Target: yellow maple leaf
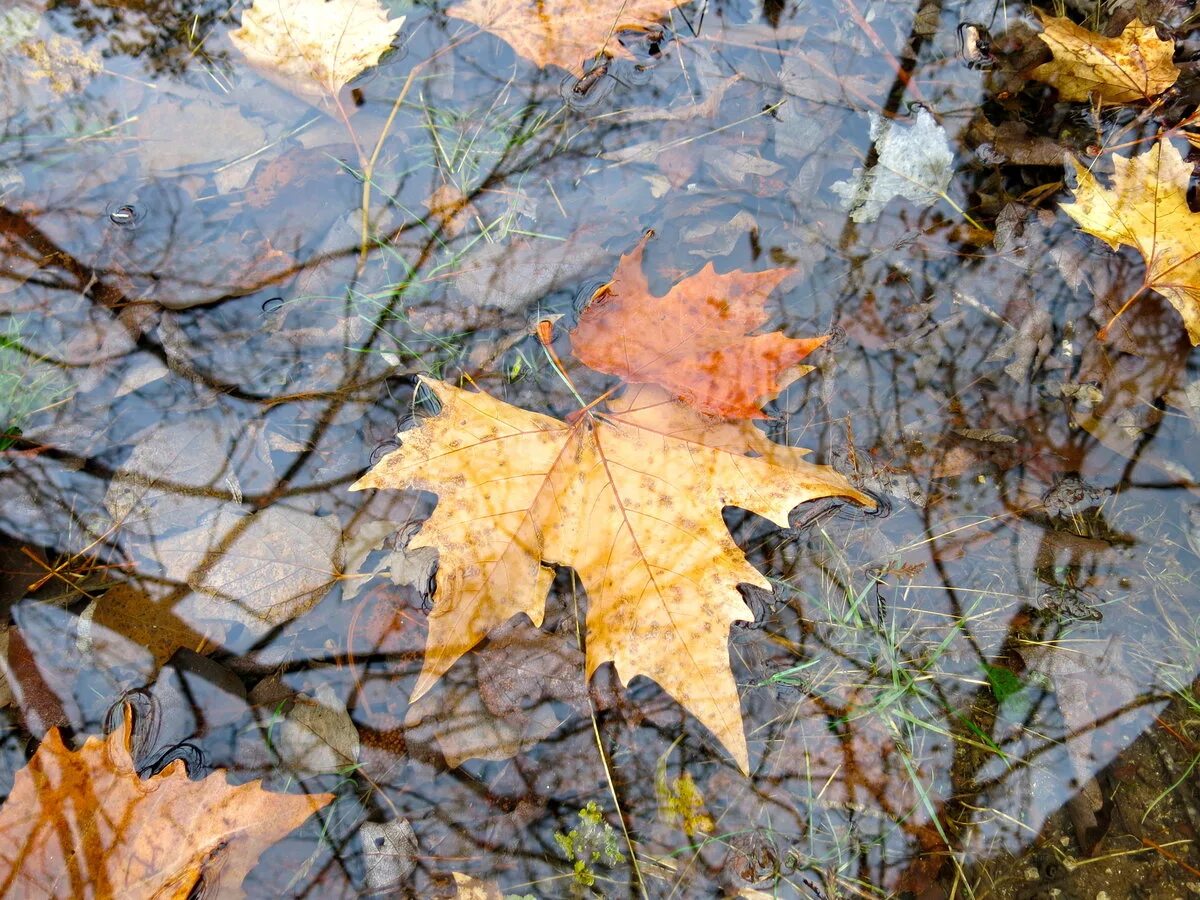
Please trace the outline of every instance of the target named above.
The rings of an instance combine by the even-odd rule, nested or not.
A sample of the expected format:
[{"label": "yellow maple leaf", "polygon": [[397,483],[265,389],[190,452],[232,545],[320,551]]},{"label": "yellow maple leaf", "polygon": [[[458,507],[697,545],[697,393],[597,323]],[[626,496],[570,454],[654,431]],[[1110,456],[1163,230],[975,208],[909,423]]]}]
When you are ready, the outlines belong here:
[{"label": "yellow maple leaf", "polygon": [[413,692],[414,701],[491,630],[521,612],[540,626],[555,564],[574,568],[587,592],[586,678],[605,662],[612,661],[623,684],[639,674],[650,678],[686,708],[722,742],[745,772],[749,758],[727,644],[731,623],[753,618],[735,587],[741,582],[769,588],[767,579],[750,565],[730,535],[720,512],[727,505],[748,509],[786,527],[788,512],[799,503],[825,496],[842,496],[868,505],[872,502],[831,469],[803,462],[789,467],[624,420],[619,415],[593,412],[570,424],[436,381],[423,380],[443,405],[440,412],[403,436],[403,443],[351,487],[429,490],[440,496],[436,509],[408,547],[436,547],[440,559],[423,668]]},{"label": "yellow maple leaf", "polygon": [[1031,71],[1032,77],[1056,87],[1062,100],[1086,102],[1092,94],[1109,103],[1125,103],[1151,99],[1173,85],[1181,72],[1172,62],[1174,42],[1159,39],[1154,27],[1132,20],[1118,37],[1108,38],[1080,26],[1065,17],[1053,17],[1037,11],[1045,30],[1039,36],[1051,49],[1053,59]]},{"label": "yellow maple leaf", "polygon": [[631,58],[631,54],[621,46],[614,35],[621,30],[645,30],[654,26],[670,10],[689,0],[595,0],[582,4],[569,0],[466,0],[449,8],[447,14],[473,23],[505,40],[519,54],[544,68],[553,64],[576,75],[582,75],[584,63],[602,53],[615,57]]},{"label": "yellow maple leaf", "polygon": [[[1188,209],[1187,191],[1192,169],[1172,144],[1162,140],[1145,153],[1129,158],[1113,155],[1114,172],[1112,189],[1103,187],[1088,169],[1072,158],[1077,180],[1073,203],[1060,207],[1085,230],[1116,249],[1123,244],[1134,248],[1143,256],[1147,268],[1144,286],[1165,296],[1181,315],[1193,345],[1200,343],[1200,215]],[[1118,316],[1141,294],[1140,290],[1120,309]]]},{"label": "yellow maple leaf", "polygon": [[241,27],[229,34],[233,43],[263,76],[285,90],[318,107],[336,97],[348,82],[378,62],[383,53],[388,50],[404,21],[404,17],[389,21],[386,12],[377,0],[255,0],[251,8],[243,12]]}]

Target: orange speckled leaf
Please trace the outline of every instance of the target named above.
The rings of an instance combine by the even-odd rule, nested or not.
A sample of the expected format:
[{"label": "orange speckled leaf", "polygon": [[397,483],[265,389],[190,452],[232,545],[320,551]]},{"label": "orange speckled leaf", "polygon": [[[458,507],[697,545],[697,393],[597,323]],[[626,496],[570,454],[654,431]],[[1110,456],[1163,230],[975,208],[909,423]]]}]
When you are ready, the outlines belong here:
[{"label": "orange speckled leaf", "polygon": [[180,759],[149,779],[139,778],[130,755],[129,714],[123,727],[103,740],[91,736],[77,752],[66,749],[56,729],[50,731],[26,766],[17,773],[12,791],[0,811],[0,896],[47,897],[155,898],[185,900],[203,876],[210,896],[241,897],[241,883],[264,850],[332,800],[332,794],[304,795],[266,793],[257,782],[231,787],[219,771],[198,782],[190,781]]},{"label": "orange speckled leaf", "polygon": [[447,14],[473,23],[505,40],[519,54],[543,68],[555,65],[576,75],[582,75],[584,63],[602,53],[615,57],[631,57],[614,36],[620,30],[645,30],[654,26],[673,8],[681,5],[688,0],[590,0],[586,4],[570,0],[466,0],[449,8]]},{"label": "orange speckled leaf", "polygon": [[694,410],[665,416],[666,429],[654,427],[653,416],[593,413],[573,425],[436,381],[423,380],[441,401],[442,411],[403,436],[402,447],[386,456],[351,488],[420,489],[438,493],[438,505],[408,548],[436,547],[439,564],[423,669],[414,690],[414,700],[492,630],[521,612],[540,626],[555,565],[574,567],[587,593],[586,673],[611,660],[623,684],[639,674],[651,678],[713,732],[746,771],[748,753],[728,651],[729,626],[752,617],[736,588],[739,583],[769,586],[732,539],[722,517],[723,506],[741,506],[786,527],[792,507],[827,495],[872,504],[833,469],[809,464],[783,465],[740,445],[746,437],[712,439]]},{"label": "orange speckled leaf", "polygon": [[794,378],[793,368],[828,338],[792,339],[779,332],[751,334],[767,322],[766,298],[793,270],[773,269],[757,273],[737,271],[719,275],[710,262],[701,271],[679,282],[663,297],[652,296],[641,266],[646,238],[620,260],[610,283],[600,291],[583,313],[570,339],[576,356],[588,366],[634,383],[656,383],[703,413],[728,418],[764,418],[760,408]]}]

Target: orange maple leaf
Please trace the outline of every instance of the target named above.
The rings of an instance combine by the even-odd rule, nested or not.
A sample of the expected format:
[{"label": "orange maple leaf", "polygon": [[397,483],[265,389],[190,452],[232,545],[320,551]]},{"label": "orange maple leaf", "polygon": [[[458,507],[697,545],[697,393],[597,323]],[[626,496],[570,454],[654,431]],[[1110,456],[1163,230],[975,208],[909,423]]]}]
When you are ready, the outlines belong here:
[{"label": "orange maple leaf", "polygon": [[602,54],[630,59],[631,55],[615,38],[616,32],[624,30],[645,30],[653,26],[670,10],[688,0],[594,0],[581,4],[568,0],[466,0],[449,8],[448,15],[469,21],[502,38],[518,53],[543,68],[554,64],[578,76],[583,74],[583,63]]},{"label": "orange maple leaf", "polygon": [[56,728],[49,732],[28,764],[16,774],[13,789],[0,810],[0,895],[28,897],[106,897],[186,900],[204,876],[213,896],[240,897],[242,881],[266,849],[332,800],[331,793],[306,796],[265,792],[257,781],[232,787],[219,771],[200,781],[190,781],[180,759],[147,780],[138,776],[130,752],[131,720],[127,710],[124,726],[103,740],[91,736],[77,752],[66,749]]},{"label": "orange maple leaf", "polygon": [[428,378],[421,380],[440,400],[441,411],[403,435],[403,443],[350,488],[425,489],[440,496],[433,513],[407,547],[438,549],[438,569],[423,669],[413,690],[413,703],[490,632],[520,613],[540,627],[556,564],[574,568],[586,592],[586,678],[610,661],[623,685],[637,675],[651,678],[713,733],[745,772],[750,764],[727,642],[732,623],[753,618],[737,588],[738,584],[770,585],[735,543],[721,515],[726,505],[747,509],[786,528],[790,511],[801,503],[832,495],[871,507],[873,502],[832,469],[803,461],[785,448],[771,454],[764,436],[747,423],[740,429],[706,419],[674,400],[643,391],[614,405],[620,413],[590,412],[570,424]]},{"label": "orange maple leaf", "polygon": [[575,355],[586,365],[630,382],[659,384],[702,413],[728,418],[764,418],[760,405],[776,396],[795,376],[794,367],[829,338],[790,339],[781,332],[750,334],[767,322],[766,297],[794,270],[783,268],[754,273],[736,271],[719,275],[711,263],[674,286],[664,297],[652,296],[641,265],[647,235],[632,252],[621,257],[611,281],[597,293],[570,336]]}]

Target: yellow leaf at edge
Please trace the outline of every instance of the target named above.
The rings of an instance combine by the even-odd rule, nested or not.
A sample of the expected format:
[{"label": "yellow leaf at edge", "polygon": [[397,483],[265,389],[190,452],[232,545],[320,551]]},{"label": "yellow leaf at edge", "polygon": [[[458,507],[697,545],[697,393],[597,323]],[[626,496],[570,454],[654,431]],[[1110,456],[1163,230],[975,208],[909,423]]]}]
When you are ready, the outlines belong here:
[{"label": "yellow leaf at edge", "polygon": [[1033,70],[1030,76],[1056,87],[1062,100],[1086,102],[1093,93],[1108,103],[1125,103],[1151,99],[1173,85],[1181,72],[1172,62],[1174,42],[1160,40],[1153,27],[1133,19],[1118,37],[1108,38],[1082,27],[1064,17],[1052,17],[1037,11],[1045,30],[1039,36],[1050,48],[1054,58]]},{"label": "yellow leaf at edge", "polygon": [[788,467],[623,421],[618,415],[602,414],[572,425],[440,382],[423,379],[443,404],[440,412],[403,436],[403,443],[351,488],[427,489],[440,496],[434,512],[408,546],[438,548],[439,568],[424,665],[414,691],[414,700],[494,628],[520,612],[541,625],[553,565],[573,566],[587,592],[586,677],[611,660],[623,684],[639,674],[651,678],[709,729],[730,752],[743,771],[748,770],[748,753],[727,643],[731,623],[752,618],[736,587],[740,583],[770,587],[734,542],[720,514],[726,505],[748,509],[785,527],[792,507],[823,496],[843,496],[868,505],[872,502],[831,469],[810,464]]},{"label": "yellow leaf at edge", "polygon": [[1192,169],[1174,146],[1164,140],[1137,157],[1113,156],[1114,173],[1112,189],[1103,187],[1091,172],[1072,157],[1077,179],[1073,203],[1060,207],[1085,230],[1115,248],[1122,244],[1135,248],[1146,261],[1148,286],[1165,296],[1181,315],[1193,345],[1200,344],[1200,215],[1188,209],[1187,190]]},{"label": "yellow leaf at edge", "polygon": [[243,12],[241,27],[229,34],[233,43],[262,75],[283,89],[318,107],[337,97],[342,87],[365,70],[377,64],[383,53],[389,49],[405,18],[387,20],[387,13],[377,0],[256,0],[251,8]]}]

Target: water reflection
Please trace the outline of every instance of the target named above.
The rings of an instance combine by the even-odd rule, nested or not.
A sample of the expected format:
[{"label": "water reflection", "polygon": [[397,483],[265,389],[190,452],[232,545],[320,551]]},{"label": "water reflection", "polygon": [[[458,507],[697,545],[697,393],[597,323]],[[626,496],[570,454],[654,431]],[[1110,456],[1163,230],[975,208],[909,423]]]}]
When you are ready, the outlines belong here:
[{"label": "water reflection", "polygon": [[[1149,141],[1196,103],[1190,73],[1160,107],[1084,110],[1025,77],[1044,51],[1022,5],[999,11],[984,3],[715,2],[676,9],[666,32],[564,99],[561,70],[536,68],[437,7],[407,7],[404,49],[355,86],[349,125],[254,76],[227,43],[238,16],[224,3],[29,2],[3,14],[20,38],[2,43],[4,140],[0,147],[0,688],[3,789],[52,727],[77,738],[101,733],[124,698],[147,697],[136,757],[148,772],[186,747],[192,763],[284,790],[337,793],[318,825],[274,846],[244,885],[251,895],[353,894],[367,889],[450,896],[456,871],[496,880],[508,893],[567,894],[719,896],[752,887],[785,896],[1094,894],[1104,886],[1061,862],[1126,852],[1130,879],[1109,894],[1133,896],[1136,883],[1182,885],[1197,866],[1194,788],[1198,669],[1196,452],[1200,381],[1177,315],[1149,294],[1098,343],[1095,333],[1142,284],[1143,264],[1077,232],[1065,216],[1062,154]],[[752,758],[748,780],[672,698],[642,678],[623,690],[606,666],[585,691],[577,637],[586,600],[569,570],[557,571],[541,629],[514,619],[412,707],[407,700],[421,666],[435,559],[405,548],[434,497],[346,490],[427,404],[413,376],[428,373],[561,418],[579,407],[529,328],[592,294],[647,227],[659,232],[646,260],[656,294],[713,259],[720,270],[795,267],[769,323],[792,334],[844,333],[769,410],[772,439],[808,447],[894,511],[859,520],[802,508],[787,531],[730,508],[725,521],[774,590],[750,598],[756,621],[729,639]],[[930,205],[891,198],[874,221],[853,221],[831,186],[879,163],[868,113],[945,129],[954,176]],[[687,834],[661,815],[658,785],[688,773],[715,827]],[[37,76],[33,46],[68,41],[77,59],[66,81]],[[583,885],[566,845],[575,840],[616,841]],[[567,360],[571,379],[587,399],[614,383]],[[1187,33],[1186,11],[1166,10],[1161,28]],[[363,217],[363,171],[382,134]]]}]

